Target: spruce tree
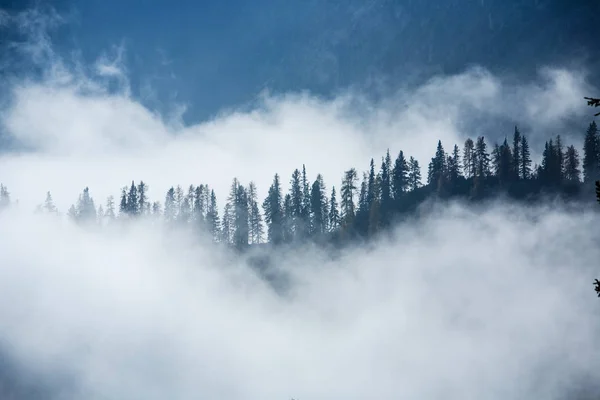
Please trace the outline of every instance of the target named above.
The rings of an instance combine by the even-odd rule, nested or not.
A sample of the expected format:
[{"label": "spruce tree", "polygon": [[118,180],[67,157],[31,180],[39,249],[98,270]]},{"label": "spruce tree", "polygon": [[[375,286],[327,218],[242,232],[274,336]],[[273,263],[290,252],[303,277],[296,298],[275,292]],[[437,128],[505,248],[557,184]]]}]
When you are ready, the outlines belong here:
[{"label": "spruce tree", "polygon": [[[219,228],[220,224],[220,220],[218,210],[217,199],[214,190],[210,190],[210,199],[207,210],[206,217],[206,221],[209,232],[212,238],[215,242],[219,241],[220,237],[220,230]],[[204,189],[208,190],[208,186]]]},{"label": "spruce tree", "polygon": [[341,216],[342,224],[346,226],[351,225],[352,222],[355,216],[355,208],[354,197],[357,189],[356,185],[357,179],[357,171],[352,167],[350,170],[345,171],[340,192],[341,192]]},{"label": "spruce tree", "polygon": [[250,232],[250,243],[255,244],[262,243],[264,234],[264,230],[262,222],[262,216],[259,209],[258,202],[258,196],[256,186],[254,182],[250,182],[248,188],[248,200]]},{"label": "spruce tree", "polygon": [[262,206],[264,211],[264,218],[267,225],[267,235],[269,242],[276,245],[281,243],[283,240],[283,221],[282,198],[282,192],[278,174],[275,174],[273,181],[269,189],[267,197],[264,201]]},{"label": "spruce tree", "polygon": [[129,211],[127,199],[127,187],[123,187],[121,191],[120,203],[119,210],[120,217],[125,217],[128,215]]},{"label": "spruce tree", "polygon": [[599,179],[600,145],[600,139],[599,139],[597,126],[594,120],[589,126],[586,132],[583,149],[584,153],[583,162],[583,172],[584,184]]},{"label": "spruce tree", "polygon": [[518,180],[522,177],[521,172],[521,135],[519,130],[517,126],[515,126],[515,130],[513,136],[513,142],[512,153],[513,157],[512,168],[513,179]]},{"label": "spruce tree", "polygon": [[148,215],[149,211],[150,204],[148,198],[148,186],[141,180],[137,188],[138,202],[138,213],[141,215]]},{"label": "spruce tree", "polygon": [[421,184],[421,174],[420,167],[418,161],[411,156],[409,160],[409,164],[408,183],[409,190],[413,191],[419,188]]},{"label": "spruce tree", "polygon": [[390,154],[388,149],[386,156],[382,161],[380,170],[381,178],[381,210],[380,210],[382,221],[385,225],[389,221],[389,217],[392,209],[391,186],[391,181],[390,177],[391,173],[391,159]]},{"label": "spruce tree", "polygon": [[526,136],[522,134],[521,141],[520,166],[520,171],[521,179],[526,180],[530,179],[532,174],[531,167],[532,163],[529,146]]},{"label": "spruce tree", "polygon": [[312,236],[324,234],[326,230],[325,216],[323,212],[323,204],[325,200],[323,197],[323,193],[319,179],[316,179],[312,185],[311,190],[310,202],[311,212],[311,217],[310,232]]},{"label": "spruce tree", "polygon": [[167,223],[173,223],[177,216],[176,204],[175,195],[175,190],[172,186],[167,192],[165,197],[164,210],[164,218]]},{"label": "spruce tree", "polygon": [[289,243],[293,240],[294,236],[294,207],[292,198],[289,193],[285,195],[283,202],[282,230],[282,241],[285,243]]},{"label": "spruce tree", "polygon": [[79,198],[76,210],[77,221],[87,223],[96,222],[96,208],[92,197],[89,192],[89,188],[87,186],[83,191]]},{"label": "spruce tree", "polygon": [[329,215],[329,231],[334,232],[339,227],[341,219],[339,211],[337,202],[335,186],[332,186],[332,190],[330,198]]},{"label": "spruce tree", "polygon": [[303,178],[299,170],[297,168],[293,173],[290,182],[290,190],[289,192],[291,200],[291,208],[288,217],[292,225],[291,229],[293,233],[292,236],[296,239],[301,239],[305,237],[305,232],[308,227],[305,224],[305,212],[304,187]]},{"label": "spruce tree", "polygon": [[46,195],[46,198],[44,204],[44,210],[48,213],[55,214],[57,213],[57,209],[52,198],[50,191],[48,191]]},{"label": "spruce tree", "polygon": [[401,200],[403,193],[407,190],[408,182],[409,166],[404,155],[403,151],[400,151],[395,161],[394,166],[392,172],[392,185],[393,200],[397,203]]},{"label": "spruce tree", "polygon": [[474,177],[475,173],[475,167],[476,165],[475,158],[476,160],[474,143],[472,139],[468,138],[465,142],[464,146],[463,155],[463,166],[464,174],[467,179]]},{"label": "spruce tree", "polygon": [[136,216],[140,214],[139,201],[139,197],[137,188],[133,180],[128,193],[127,200],[127,214],[131,216]]},{"label": "spruce tree", "polygon": [[242,250],[248,247],[249,241],[249,229],[248,196],[245,188],[240,184],[238,184],[236,194],[234,201],[234,213],[233,222],[234,226],[233,233],[233,243],[237,250]]},{"label": "spruce tree", "polygon": [[579,168],[580,162],[578,153],[574,146],[570,145],[572,146],[568,146],[565,152],[565,167],[564,172],[565,180],[572,183],[580,183],[580,176],[581,172]]},{"label": "spruce tree", "polygon": [[116,216],[115,213],[114,196],[110,195],[107,198],[106,202],[105,213],[105,218],[109,220],[114,220]]}]

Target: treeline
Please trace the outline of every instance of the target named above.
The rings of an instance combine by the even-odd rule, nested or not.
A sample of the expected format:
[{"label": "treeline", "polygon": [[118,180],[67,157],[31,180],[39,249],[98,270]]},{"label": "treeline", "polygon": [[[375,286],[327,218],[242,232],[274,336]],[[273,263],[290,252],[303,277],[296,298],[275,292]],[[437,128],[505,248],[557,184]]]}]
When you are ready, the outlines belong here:
[{"label": "treeline", "polygon": [[[162,202],[149,200],[149,186],[144,181],[123,187],[117,204],[113,196],[109,196],[104,205],[96,206],[88,188],[84,189],[76,203],[68,210],[67,215],[76,222],[107,224],[117,220],[128,220],[145,217],[174,226],[187,226],[209,235],[215,241],[243,249],[253,244],[270,243],[274,245],[307,241],[328,242],[370,237],[386,229],[396,219],[411,213],[425,200],[432,197],[443,199],[458,197],[476,201],[502,193],[516,199],[531,199],[544,192],[572,196],[581,190],[582,182],[591,183],[600,178],[600,139],[596,123],[592,122],[586,130],[582,161],[575,146],[565,146],[560,135],[546,141],[540,164],[533,164],[528,140],[516,127],[511,138],[489,148],[483,136],[466,140],[461,150],[457,144],[448,153],[440,140],[427,168],[426,185],[422,184],[421,167],[415,158],[406,156],[401,150],[393,160],[389,150],[377,164],[372,158],[368,169],[360,175],[355,167],[345,171],[338,191],[334,185],[328,190],[323,175],[317,174],[314,180],[309,180],[305,166],[292,172],[287,193],[283,192],[280,174],[274,175],[266,198],[260,202],[254,182],[243,185],[237,178],[233,179],[224,208],[220,214],[215,192],[206,184],[170,187]],[[38,206],[37,212],[58,213],[49,191],[44,203]],[[0,184],[0,209],[10,206],[10,192]]]}]

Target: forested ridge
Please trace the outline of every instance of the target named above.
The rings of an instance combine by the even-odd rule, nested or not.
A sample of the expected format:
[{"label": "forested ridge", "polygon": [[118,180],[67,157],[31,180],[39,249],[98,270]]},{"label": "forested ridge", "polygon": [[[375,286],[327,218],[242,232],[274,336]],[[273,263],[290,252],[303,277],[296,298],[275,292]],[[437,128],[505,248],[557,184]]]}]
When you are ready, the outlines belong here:
[{"label": "forested ridge", "polygon": [[[378,160],[371,159],[368,169],[360,174],[355,167],[344,172],[339,186],[328,187],[321,173],[310,179],[305,165],[292,172],[287,193],[282,192],[282,175],[274,174],[266,199],[259,199],[255,182],[245,184],[233,178],[224,208],[219,210],[216,192],[205,184],[171,187],[161,202],[149,199],[149,186],[143,181],[133,182],[123,187],[119,198],[109,196],[103,204],[97,206],[88,187],[84,188],[77,201],[65,213],[76,223],[104,225],[119,220],[123,221],[144,217],[163,222],[169,226],[186,226],[207,234],[216,242],[230,245],[241,251],[251,245],[266,243],[274,245],[306,241],[342,243],[346,240],[372,237],[390,226],[394,220],[409,216],[425,201],[432,198],[441,200],[457,198],[476,202],[502,195],[518,200],[534,201],[547,194],[568,198],[577,196],[589,183],[600,179],[600,137],[596,123],[592,121],[586,131],[581,157],[575,146],[564,144],[560,135],[546,141],[540,162],[533,163],[528,139],[515,127],[512,137],[490,146],[484,136],[466,140],[462,147],[455,145],[448,150],[440,140],[427,168],[426,176],[422,176],[422,169],[417,160],[401,151],[393,155],[389,151]],[[51,192],[47,192],[45,201],[37,207],[37,212],[61,214],[54,204]],[[11,194],[6,186],[0,184],[0,210],[11,206]]]}]

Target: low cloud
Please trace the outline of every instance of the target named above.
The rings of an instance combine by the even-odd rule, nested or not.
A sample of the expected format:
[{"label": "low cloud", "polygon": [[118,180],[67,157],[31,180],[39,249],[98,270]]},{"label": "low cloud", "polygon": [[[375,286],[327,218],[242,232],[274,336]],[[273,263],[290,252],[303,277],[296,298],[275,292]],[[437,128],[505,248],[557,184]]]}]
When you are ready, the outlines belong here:
[{"label": "low cloud", "polygon": [[595,342],[600,328],[590,279],[597,271],[596,261],[600,255],[595,244],[599,223],[597,213],[536,207],[524,211],[521,206],[495,205],[476,212],[458,204],[435,209],[417,223],[401,225],[393,238],[370,247],[349,249],[338,259],[311,250],[277,258],[274,267],[290,276],[291,288],[279,295],[241,260],[234,261],[211,246],[178,239],[175,233],[140,225],[124,230],[87,231],[51,217],[12,212],[0,214],[0,283],[0,335],[14,358],[29,362],[41,376],[69,376],[70,398],[174,398],[283,399],[293,396],[312,399],[349,398],[466,398],[514,399],[527,397],[564,398],[581,378],[593,389],[600,359]]}]

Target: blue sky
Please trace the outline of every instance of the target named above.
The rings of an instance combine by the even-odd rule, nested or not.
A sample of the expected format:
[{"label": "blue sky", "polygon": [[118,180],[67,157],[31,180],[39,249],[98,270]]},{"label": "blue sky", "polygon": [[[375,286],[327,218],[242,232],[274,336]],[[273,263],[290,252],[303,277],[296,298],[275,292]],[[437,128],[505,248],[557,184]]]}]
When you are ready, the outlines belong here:
[{"label": "blue sky", "polygon": [[[435,74],[450,74],[460,72],[474,64],[480,64],[496,73],[512,76],[532,74],[543,65],[583,65],[593,71],[598,65],[597,41],[592,28],[600,11],[599,2],[587,0],[566,1],[562,0],[455,0],[433,1],[397,0],[309,0],[299,1],[265,0],[244,1],[140,0],[49,0],[36,3],[52,5],[68,22],[51,35],[58,51],[64,55],[77,50],[89,63],[118,44],[125,47],[124,59],[135,95],[151,107],[161,108],[176,102],[189,106],[185,118],[189,123],[204,119],[225,108],[242,106],[250,103],[263,88],[278,92],[307,90],[317,95],[330,96],[349,87],[359,87],[363,93],[375,96],[384,95],[397,87],[419,83]],[[3,0],[6,8],[16,10],[28,6],[27,1]]]}]

